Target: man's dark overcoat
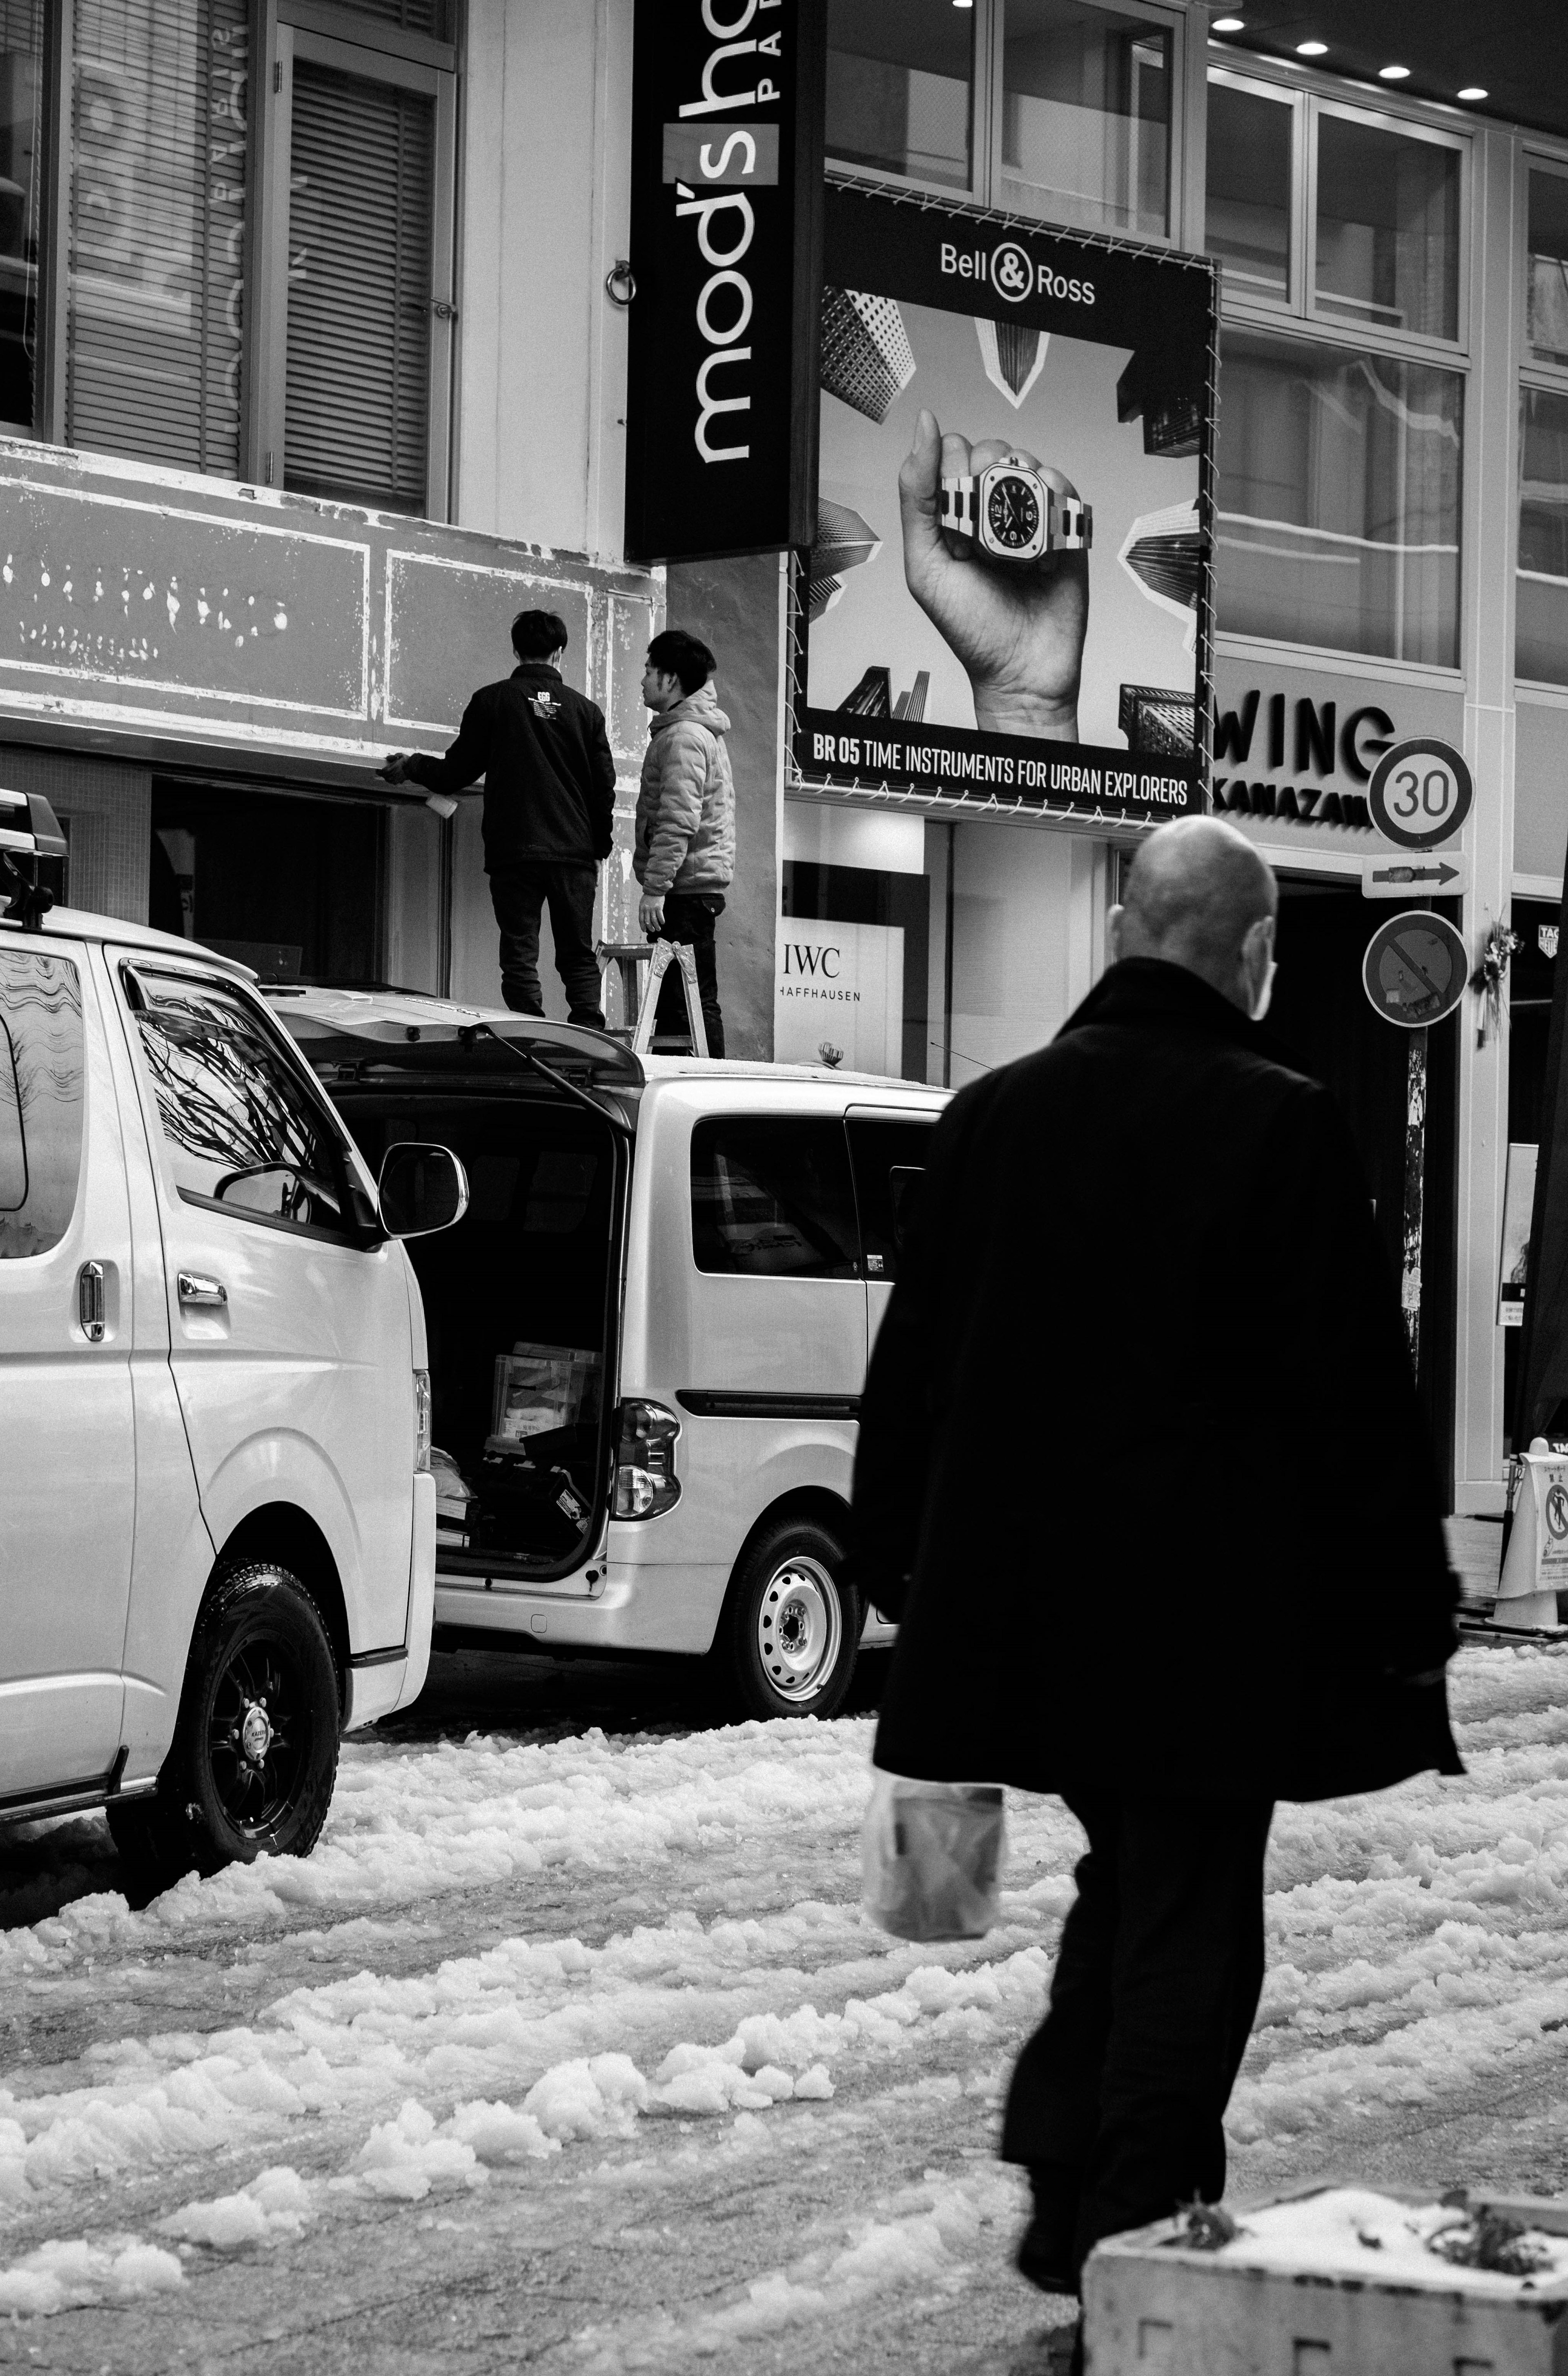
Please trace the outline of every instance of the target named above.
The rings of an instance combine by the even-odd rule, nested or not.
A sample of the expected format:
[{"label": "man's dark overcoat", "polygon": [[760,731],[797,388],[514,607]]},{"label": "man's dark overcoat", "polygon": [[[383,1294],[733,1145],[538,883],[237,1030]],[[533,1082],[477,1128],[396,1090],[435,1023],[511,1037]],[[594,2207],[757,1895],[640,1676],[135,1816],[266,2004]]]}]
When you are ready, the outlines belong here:
[{"label": "man's dark overcoat", "polygon": [[1439,1677],[1455,1646],[1455,1596],[1398,1306],[1348,1134],[1327,1090],[1272,1060],[1256,1028],[1194,974],[1154,959],[1115,965],[1049,1046],[961,1091],[935,1131],[921,1207],[872,1361],[861,1415],[852,1528],[861,1583],[901,1628],[876,1739],[875,1763],[903,1775],[1057,1790],[1095,1786],[1228,1797],[1312,1799],[1382,1787],[1427,1767],[1460,1772]]}]

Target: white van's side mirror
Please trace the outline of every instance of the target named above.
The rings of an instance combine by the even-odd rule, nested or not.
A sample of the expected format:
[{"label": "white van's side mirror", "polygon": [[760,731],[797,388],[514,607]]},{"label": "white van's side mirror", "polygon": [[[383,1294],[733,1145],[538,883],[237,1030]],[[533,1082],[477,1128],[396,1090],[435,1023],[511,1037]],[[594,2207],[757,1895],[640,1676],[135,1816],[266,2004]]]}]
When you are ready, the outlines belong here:
[{"label": "white van's side mirror", "polygon": [[469,1201],[469,1182],[462,1162],[447,1148],[438,1145],[406,1142],[390,1146],[384,1157],[378,1181],[378,1202],[382,1226],[390,1238],[404,1239],[433,1233],[451,1227],[464,1216]]}]

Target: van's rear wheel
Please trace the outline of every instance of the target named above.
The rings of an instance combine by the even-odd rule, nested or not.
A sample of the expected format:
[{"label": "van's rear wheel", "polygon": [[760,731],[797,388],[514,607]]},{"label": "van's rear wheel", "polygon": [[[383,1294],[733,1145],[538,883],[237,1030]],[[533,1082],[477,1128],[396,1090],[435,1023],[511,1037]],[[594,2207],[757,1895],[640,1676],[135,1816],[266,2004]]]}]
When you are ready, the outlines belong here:
[{"label": "van's rear wheel", "polygon": [[841,1581],[844,1547],[825,1526],[811,1520],[786,1519],[762,1534],[737,1566],[727,1602],[720,1644],[733,1693],[746,1714],[762,1718],[807,1715],[828,1717],[837,1713],[848,1693],[855,1667],[862,1614],[856,1592]]},{"label": "van's rear wheel", "polygon": [[330,1802],[338,1763],[339,1708],[336,1666],[320,1615],[297,1576],[278,1564],[264,1562],[244,1565],[223,1577],[201,1611],[189,1656],[175,1738],[153,1797],[109,1807],[109,1823],[117,1846],[143,1880],[160,1887],[193,1869],[207,1871],[263,1854],[307,1855],[318,1837]]}]

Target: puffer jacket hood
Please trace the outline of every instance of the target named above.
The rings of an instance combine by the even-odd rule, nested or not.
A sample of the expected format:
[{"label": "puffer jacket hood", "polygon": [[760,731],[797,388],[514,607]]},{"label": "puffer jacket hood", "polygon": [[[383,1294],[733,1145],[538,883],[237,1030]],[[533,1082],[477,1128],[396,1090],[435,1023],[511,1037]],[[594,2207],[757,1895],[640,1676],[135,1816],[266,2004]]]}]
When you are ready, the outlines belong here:
[{"label": "puffer jacket hood", "polygon": [[722,892],[733,879],[735,850],[734,789],[725,735],[731,722],[709,683],[652,719],[636,807],[634,871],[644,892],[657,897],[671,892]]}]

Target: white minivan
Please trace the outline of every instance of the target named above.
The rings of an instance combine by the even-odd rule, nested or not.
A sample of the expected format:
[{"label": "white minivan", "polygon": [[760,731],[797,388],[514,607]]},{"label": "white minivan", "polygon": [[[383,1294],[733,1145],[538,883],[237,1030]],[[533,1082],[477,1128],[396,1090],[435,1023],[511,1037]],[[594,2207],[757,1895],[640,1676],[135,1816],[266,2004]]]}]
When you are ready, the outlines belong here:
[{"label": "white minivan", "polygon": [[845,1699],[860,1645],[890,1642],[893,1629],[859,1601],[844,1557],[858,1411],[870,1348],[897,1273],[902,1216],[945,1096],[923,1086],[817,1068],[636,1054],[615,1039],[587,1029],[401,993],[278,988],[267,993],[321,1077],[372,1170],[398,1140],[438,1140],[457,1152],[472,1189],[459,1225],[410,1249],[427,1311],[438,1513],[434,1645],[715,1657],[739,1705],[757,1717],[832,1713]]},{"label": "white minivan", "polygon": [[434,1588],[436,1484],[429,1467],[427,1360],[418,1286],[399,1239],[459,1218],[467,1189],[445,1149],[389,1149],[377,1183],[244,970],[190,943],[120,921],[44,906],[9,856],[64,849],[46,802],[0,791],[0,858],[20,895],[0,917],[0,1821],[104,1804],[120,1848],[155,1878],[267,1851],[306,1853],[321,1829],[335,1779],[339,1735],[415,1698],[427,1673]]}]

